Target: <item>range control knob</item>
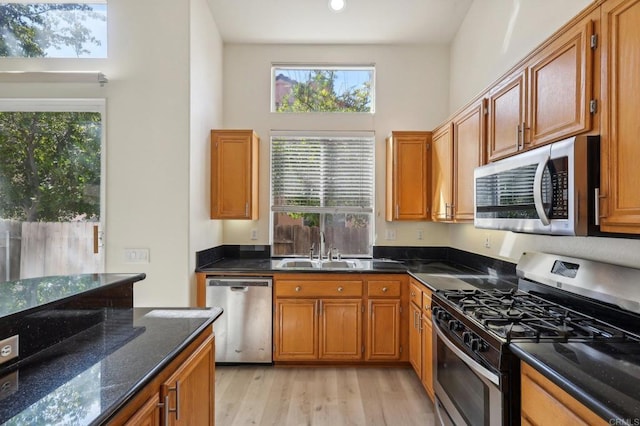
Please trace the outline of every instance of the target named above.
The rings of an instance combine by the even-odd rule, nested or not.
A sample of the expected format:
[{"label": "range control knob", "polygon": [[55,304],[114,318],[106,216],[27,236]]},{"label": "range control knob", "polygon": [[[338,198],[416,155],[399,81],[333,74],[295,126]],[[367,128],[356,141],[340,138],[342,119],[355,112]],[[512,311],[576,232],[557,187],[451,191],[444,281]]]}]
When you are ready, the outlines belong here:
[{"label": "range control knob", "polygon": [[458,331],[463,329],[463,326],[461,322],[456,320],[449,320],[448,322],[448,326],[451,331]]},{"label": "range control knob", "polygon": [[440,321],[446,321],[450,319],[452,317],[443,309],[439,309],[436,315],[436,318]]},{"label": "range control knob", "polygon": [[474,338],[476,339],[471,339],[470,346],[471,350],[475,352],[482,352],[486,350],[486,344],[479,338]]},{"label": "range control knob", "polygon": [[462,333],[462,337],[464,344],[469,346],[471,341],[473,337],[473,333],[468,331],[466,331]]}]

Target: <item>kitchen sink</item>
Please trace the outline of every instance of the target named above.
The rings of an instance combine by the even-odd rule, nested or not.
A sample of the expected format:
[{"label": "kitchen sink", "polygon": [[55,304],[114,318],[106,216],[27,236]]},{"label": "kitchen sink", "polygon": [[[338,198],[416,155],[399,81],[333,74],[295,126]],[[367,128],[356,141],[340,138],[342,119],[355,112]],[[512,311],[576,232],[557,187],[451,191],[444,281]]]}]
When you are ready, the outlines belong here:
[{"label": "kitchen sink", "polygon": [[321,261],[316,259],[312,260],[295,258],[286,258],[279,261],[275,266],[277,268],[290,269],[288,268],[307,269],[360,269],[365,266],[357,259],[326,260]]}]

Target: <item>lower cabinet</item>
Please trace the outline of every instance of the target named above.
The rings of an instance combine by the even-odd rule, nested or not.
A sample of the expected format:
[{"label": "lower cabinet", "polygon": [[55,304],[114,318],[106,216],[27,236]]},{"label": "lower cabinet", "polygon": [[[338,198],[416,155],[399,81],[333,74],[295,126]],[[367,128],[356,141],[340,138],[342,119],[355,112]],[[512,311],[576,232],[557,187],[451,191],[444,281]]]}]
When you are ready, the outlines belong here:
[{"label": "lower cabinet", "polygon": [[410,305],[409,326],[409,340],[410,362],[432,401],[434,400],[433,379],[433,333],[431,317],[431,291],[415,280],[412,277],[409,282],[410,295],[411,301]]},{"label": "lower cabinet", "polygon": [[162,371],[108,422],[109,425],[172,425],[209,426],[214,424],[215,343],[212,329],[208,328],[173,361]]},{"label": "lower cabinet", "polygon": [[407,277],[403,275],[356,275],[357,281],[352,274],[288,274],[274,277],[274,362],[323,362],[327,361],[356,362],[399,362],[406,361],[402,350],[405,339],[402,334],[407,332],[402,320],[402,307],[405,299]]},{"label": "lower cabinet", "polygon": [[594,413],[529,365],[522,361],[521,366],[521,416],[522,424],[538,426],[549,425],[565,425],[569,426],[586,425],[596,426],[611,424]]}]

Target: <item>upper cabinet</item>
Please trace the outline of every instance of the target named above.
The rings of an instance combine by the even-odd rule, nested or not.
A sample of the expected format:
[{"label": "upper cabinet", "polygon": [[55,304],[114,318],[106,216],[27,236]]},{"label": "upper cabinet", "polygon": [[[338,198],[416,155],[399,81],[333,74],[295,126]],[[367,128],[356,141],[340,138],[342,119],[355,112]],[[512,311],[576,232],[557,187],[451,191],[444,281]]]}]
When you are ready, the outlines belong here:
[{"label": "upper cabinet", "polygon": [[432,191],[432,220],[437,221],[453,221],[453,151],[451,123],[448,123],[433,131],[432,144],[431,173]]},{"label": "upper cabinet", "polygon": [[258,174],[259,138],[253,130],[211,130],[211,219],[258,219]]},{"label": "upper cabinet", "polygon": [[431,132],[419,131],[394,131],[386,140],[386,200],[385,217],[386,221],[399,220],[429,220],[429,195],[430,191],[429,154],[431,139]]},{"label": "upper cabinet", "polygon": [[526,73],[520,70],[505,79],[497,86],[490,91],[488,99],[488,139],[487,143],[488,159],[491,161],[508,156],[524,148],[524,134],[526,111]]},{"label": "upper cabinet", "polygon": [[486,143],[486,113],[486,100],[483,98],[476,101],[454,117],[452,121],[454,166],[453,175],[453,199],[452,214],[455,222],[473,221],[474,217],[474,169],[485,162],[484,155]]},{"label": "upper cabinet", "polygon": [[488,100],[488,160],[493,161],[524,150],[591,130],[592,126],[592,115],[596,107],[592,94],[593,86],[593,50],[596,46],[596,40],[593,36],[594,20],[598,19],[597,10],[559,34],[529,58],[523,64],[490,90]]},{"label": "upper cabinet", "polygon": [[640,234],[640,169],[637,164],[640,157],[640,131],[638,116],[640,109],[640,23],[640,0],[609,0],[602,4],[601,27],[602,31],[601,42],[601,83],[602,87],[601,140],[601,230],[607,232],[630,233]]}]

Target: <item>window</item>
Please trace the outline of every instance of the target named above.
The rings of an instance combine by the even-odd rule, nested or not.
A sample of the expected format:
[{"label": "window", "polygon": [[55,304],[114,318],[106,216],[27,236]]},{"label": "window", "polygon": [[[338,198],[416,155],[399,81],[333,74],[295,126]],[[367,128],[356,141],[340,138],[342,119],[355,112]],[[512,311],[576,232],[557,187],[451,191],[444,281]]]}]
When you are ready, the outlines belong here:
[{"label": "window", "polygon": [[102,272],[104,267],[104,252],[99,238],[104,220],[104,99],[70,100],[0,99],[0,174],[0,282],[39,276]]},{"label": "window", "polygon": [[106,0],[69,0],[61,1],[25,0],[16,0],[0,3],[0,57],[35,57],[58,58],[107,58],[107,9]]},{"label": "window", "polygon": [[374,66],[272,66],[272,94],[271,111],[280,113],[285,112],[315,112],[374,113]]},{"label": "window", "polygon": [[333,247],[346,256],[371,256],[374,220],[373,216],[374,196],[374,150],[375,140],[372,133],[334,136],[325,134],[293,135],[289,134],[271,135],[271,171],[273,252],[274,256],[293,255],[307,255],[314,244],[317,255],[319,248],[320,231],[325,233],[326,249]]}]

